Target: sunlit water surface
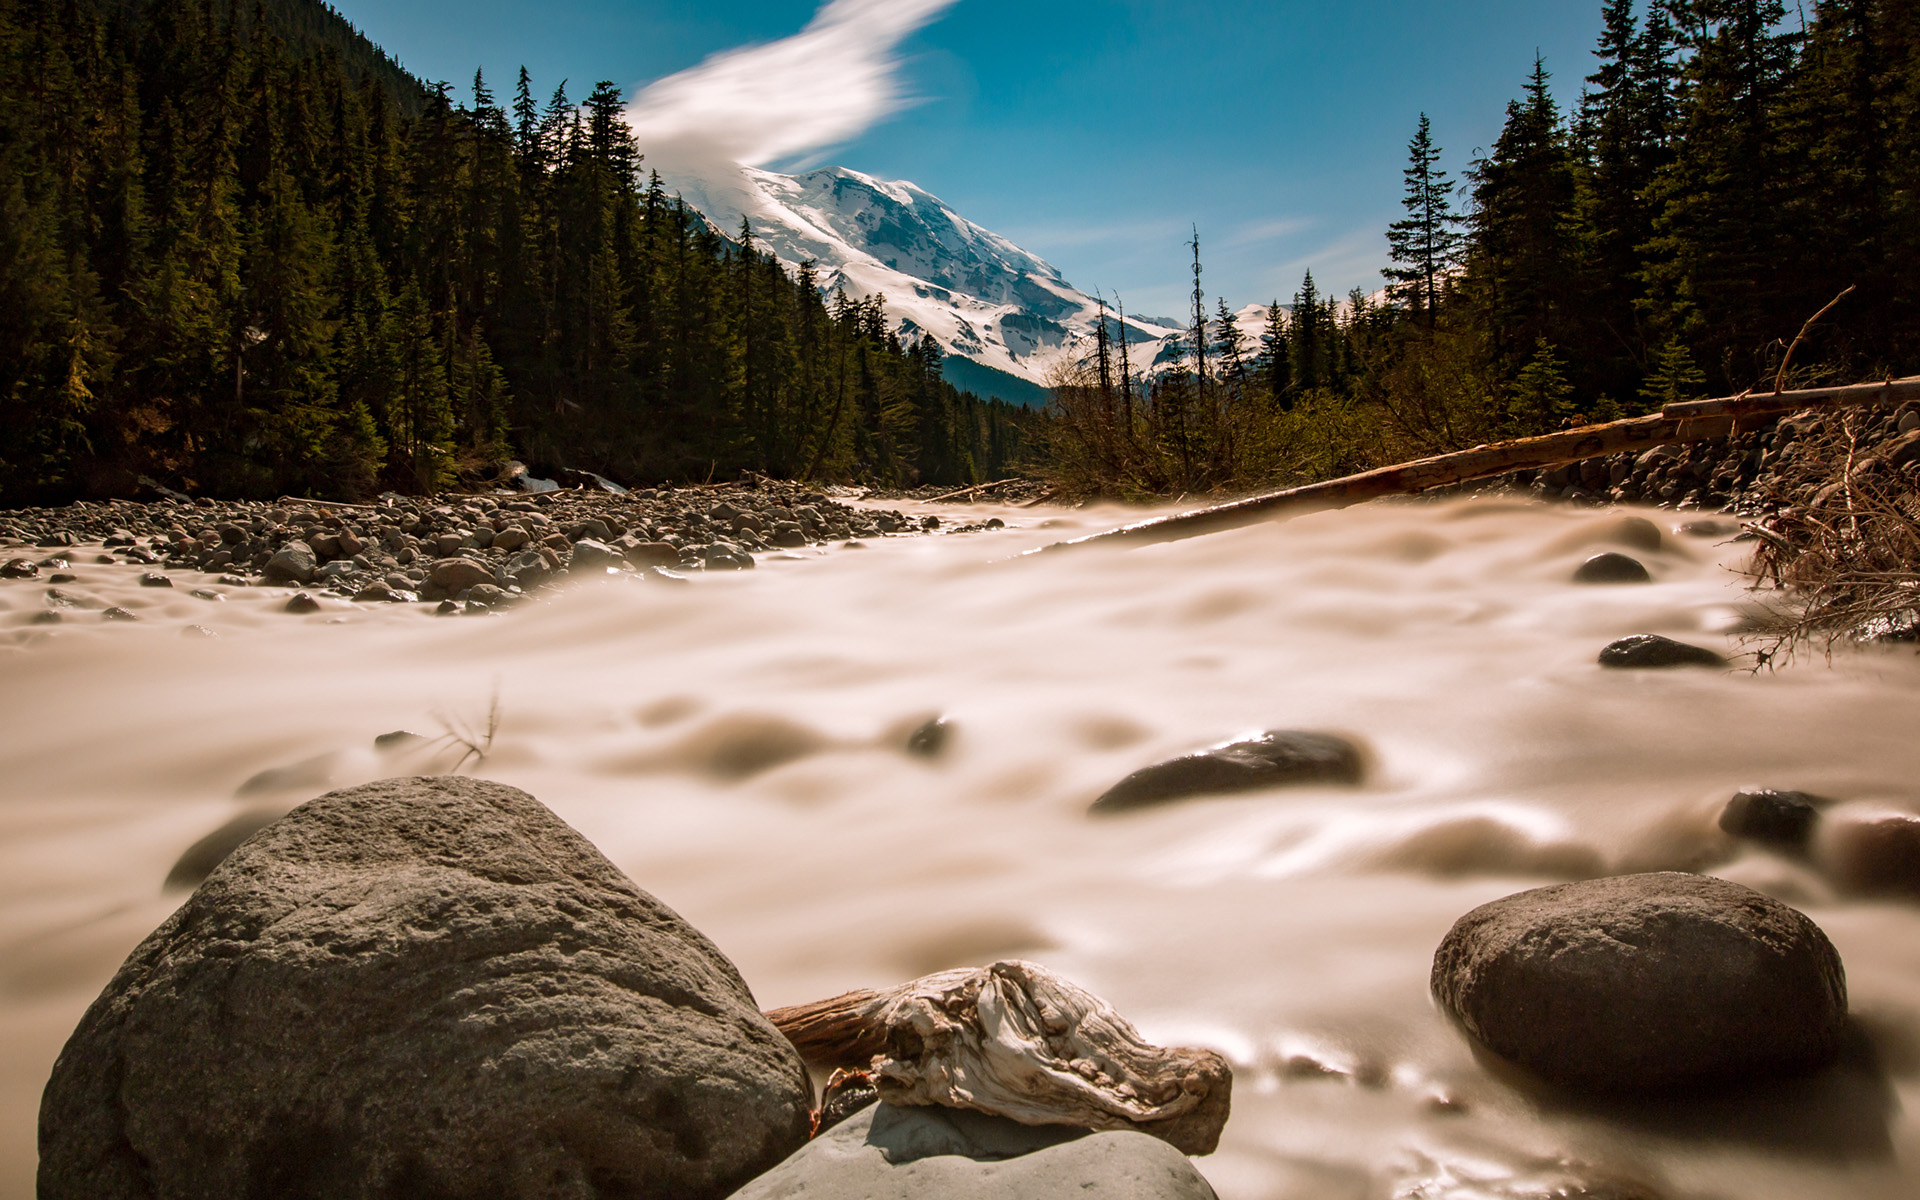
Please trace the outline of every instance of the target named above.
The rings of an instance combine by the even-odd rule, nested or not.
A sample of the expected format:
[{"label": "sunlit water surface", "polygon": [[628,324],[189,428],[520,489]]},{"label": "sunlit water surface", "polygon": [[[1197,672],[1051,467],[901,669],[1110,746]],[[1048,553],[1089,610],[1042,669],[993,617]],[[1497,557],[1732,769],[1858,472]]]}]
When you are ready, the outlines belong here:
[{"label": "sunlit water surface", "polygon": [[[423,608],[336,605],[309,617],[284,615],[285,591],[229,588],[222,603],[187,595],[212,579],[176,572],[173,592],[135,587],[138,569],[76,562],[70,591],[138,611],[141,621],[32,625],[46,581],[8,582],[0,592],[0,1197],[31,1195],[37,1097],[64,1037],[128,951],[179,902],[161,884],[182,849],[249,806],[289,806],[330,786],[452,768],[461,750],[443,743],[383,755],[372,738],[390,730],[482,732],[497,701],[498,730],[475,773],[529,790],[717,942],[769,1008],[1006,956],[1039,960],[1108,998],[1155,1040],[1214,1046],[1235,1063],[1234,1112],[1219,1153],[1199,1163],[1225,1200],[1599,1196],[1811,1198],[1920,1196],[1920,907],[1840,898],[1818,868],[1730,846],[1713,824],[1725,798],[1744,786],[1802,787],[1862,809],[1920,805],[1920,661],[1909,651],[1859,654],[1779,672],[1602,672],[1596,651],[1622,634],[1659,631],[1731,652],[1744,605],[1739,547],[1711,537],[1669,535],[1649,586],[1577,587],[1570,572],[1618,532],[1617,514],[1476,500],[1375,505],[1148,549],[1015,559],[1017,552],[1138,514],[936,508],[946,518],[1005,517],[1011,529],[766,557],[757,571],[671,583],[591,580],[500,617],[435,619]],[[1430,954],[1453,920],[1479,903],[1539,883],[1621,871],[1695,867],[1768,890],[1811,913],[1842,951],[1864,1044],[1849,1065],[1810,1082],[1721,1100],[1608,1108],[1545,1095],[1478,1059],[1428,997]],[[1086,817],[1088,802],[1130,769],[1267,727],[1345,731],[1373,757],[1369,785],[1202,800],[1109,820]],[[956,730],[940,759],[905,754],[907,732],[937,714]],[[241,786],[264,770],[294,766],[281,789]]]}]

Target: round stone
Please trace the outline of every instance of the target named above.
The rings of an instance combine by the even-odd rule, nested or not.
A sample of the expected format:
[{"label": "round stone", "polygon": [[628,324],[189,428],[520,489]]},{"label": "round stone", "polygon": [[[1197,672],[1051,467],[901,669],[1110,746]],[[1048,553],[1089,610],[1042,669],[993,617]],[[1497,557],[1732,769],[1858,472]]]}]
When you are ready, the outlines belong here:
[{"label": "round stone", "polygon": [[1653,1093],[1742,1083],[1817,1069],[1837,1057],[1845,1029],[1847,999],[1843,967],[1831,943],[1811,919],[1759,892],[1713,877],[1667,872],[1598,879],[1534,889],[1482,905],[1457,921],[1436,951],[1430,985],[1441,1005],[1487,1048],[1556,1082],[1604,1092]]},{"label": "round stone", "polygon": [[1615,552],[1606,552],[1594,556],[1583,562],[1573,575],[1573,582],[1587,584],[1630,584],[1651,582],[1651,576],[1643,564],[1629,556]]}]

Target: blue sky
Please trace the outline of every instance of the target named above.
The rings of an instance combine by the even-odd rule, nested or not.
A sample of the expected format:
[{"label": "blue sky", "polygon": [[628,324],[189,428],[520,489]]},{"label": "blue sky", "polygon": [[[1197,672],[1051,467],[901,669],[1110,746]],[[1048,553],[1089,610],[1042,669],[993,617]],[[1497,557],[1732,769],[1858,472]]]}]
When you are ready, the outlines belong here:
[{"label": "blue sky", "polygon": [[[1131,312],[1177,314],[1187,306],[1189,226],[1199,225],[1209,294],[1238,305],[1290,297],[1309,267],[1326,290],[1380,287],[1387,222],[1397,218],[1407,140],[1425,110],[1455,178],[1492,139],[1539,51],[1564,106],[1576,102],[1600,25],[1600,0],[1318,0],[1219,0],[1206,4],[1153,0],[934,0],[838,0],[858,15],[912,8],[917,31],[882,48],[895,94],[852,123],[865,130],[766,164],[779,168],[830,162],[924,186],[969,218],[1053,262],[1077,287],[1121,294]],[[577,100],[600,78],[634,90],[738,47],[792,37],[815,16],[815,0],[743,0],[730,4],[641,0],[334,0],[335,7],[418,75],[466,86],[478,66],[503,95],[524,63],[542,99],[564,77]],[[839,84],[826,70],[827,91],[769,103],[770,122],[805,121],[804,111]]]}]

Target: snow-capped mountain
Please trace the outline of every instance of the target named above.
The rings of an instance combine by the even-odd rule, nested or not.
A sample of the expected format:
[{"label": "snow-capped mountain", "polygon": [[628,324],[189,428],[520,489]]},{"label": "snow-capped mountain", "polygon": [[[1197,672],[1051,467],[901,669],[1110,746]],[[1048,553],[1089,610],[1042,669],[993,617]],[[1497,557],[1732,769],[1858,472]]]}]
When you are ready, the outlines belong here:
[{"label": "snow-capped mountain", "polygon": [[[855,299],[883,293],[887,313],[904,338],[929,335],[949,353],[948,377],[961,386],[1015,400],[1036,400],[1055,366],[1090,352],[1100,312],[1096,300],[1075,288],[1045,261],[960,216],[936,197],[911,183],[884,181],[846,168],[826,167],[790,176],[747,166],[694,172],[662,170],[663,183],[729,236],[737,236],[743,216],[760,245],[792,267],[813,259],[823,289],[843,288]],[[1181,331],[1178,321],[1128,315],[1126,332],[1130,343],[1159,343]],[[1156,355],[1157,346],[1143,347],[1142,367]]]}]

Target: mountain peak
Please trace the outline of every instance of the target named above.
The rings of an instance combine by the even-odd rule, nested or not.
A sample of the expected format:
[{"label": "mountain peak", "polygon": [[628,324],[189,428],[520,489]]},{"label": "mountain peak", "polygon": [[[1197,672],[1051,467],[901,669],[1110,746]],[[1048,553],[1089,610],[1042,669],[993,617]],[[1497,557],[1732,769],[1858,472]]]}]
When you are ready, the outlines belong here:
[{"label": "mountain peak", "polygon": [[[732,234],[744,216],[761,246],[792,267],[813,260],[824,290],[842,288],[858,299],[883,293],[887,316],[902,336],[931,336],[947,353],[988,369],[984,373],[951,363],[949,376],[966,387],[992,386],[992,371],[1014,376],[1019,399],[1034,399],[1056,367],[1091,350],[1099,312],[1099,303],[1067,282],[1053,265],[961,216],[932,193],[910,182],[884,180],[845,167],[827,166],[789,175],[751,167],[728,166],[695,170],[661,170],[663,182],[716,225]],[[1158,341],[1178,330],[1171,322],[1128,317],[1129,341]]]}]

